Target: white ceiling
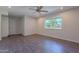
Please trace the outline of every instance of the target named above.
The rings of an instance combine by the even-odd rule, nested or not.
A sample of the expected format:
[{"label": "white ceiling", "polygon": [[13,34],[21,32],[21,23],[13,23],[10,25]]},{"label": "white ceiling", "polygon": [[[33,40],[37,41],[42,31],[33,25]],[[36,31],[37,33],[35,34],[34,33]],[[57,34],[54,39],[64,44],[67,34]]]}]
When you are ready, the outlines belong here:
[{"label": "white ceiling", "polygon": [[[36,6],[11,6],[11,8],[8,8],[8,6],[2,6],[4,7],[0,6],[1,9],[6,9],[7,10],[9,15],[18,16],[24,16],[25,15],[35,17],[39,17],[41,15],[39,13],[34,10],[31,9],[36,9]],[[42,11],[41,16],[43,16],[53,13],[62,11],[70,9],[75,8],[77,7],[75,6],[65,6],[64,5],[63,10],[59,9],[62,7],[58,6],[45,6],[41,9],[49,11],[47,12],[43,12]]]}]

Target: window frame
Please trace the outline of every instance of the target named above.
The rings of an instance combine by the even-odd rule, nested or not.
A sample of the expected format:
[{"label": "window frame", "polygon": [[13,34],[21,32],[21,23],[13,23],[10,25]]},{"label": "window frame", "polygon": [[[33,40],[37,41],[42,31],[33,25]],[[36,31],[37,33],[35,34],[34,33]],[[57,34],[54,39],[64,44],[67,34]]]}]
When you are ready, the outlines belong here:
[{"label": "window frame", "polygon": [[[55,16],[54,18],[48,17],[50,18],[45,18],[44,23],[44,28],[47,29],[62,29],[62,25],[63,21],[61,16]],[[61,19],[61,26],[59,28],[52,26],[48,28],[46,28],[46,23],[45,25],[47,19],[48,20],[52,20],[57,18],[55,17],[60,17]]]}]

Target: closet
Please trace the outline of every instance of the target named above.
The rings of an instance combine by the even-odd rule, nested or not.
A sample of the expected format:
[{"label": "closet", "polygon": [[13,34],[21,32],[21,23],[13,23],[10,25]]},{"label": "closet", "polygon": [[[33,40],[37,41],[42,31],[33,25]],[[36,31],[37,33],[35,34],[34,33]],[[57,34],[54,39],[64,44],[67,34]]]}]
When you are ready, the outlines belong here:
[{"label": "closet", "polygon": [[10,35],[22,34],[23,32],[23,27],[22,29],[23,25],[23,21],[22,17],[10,16],[2,15],[1,18],[1,37],[6,37]]},{"label": "closet", "polygon": [[17,17],[11,16],[9,18],[9,35],[22,34],[22,26],[23,28],[22,23],[23,25],[22,21],[23,21],[21,17]]}]

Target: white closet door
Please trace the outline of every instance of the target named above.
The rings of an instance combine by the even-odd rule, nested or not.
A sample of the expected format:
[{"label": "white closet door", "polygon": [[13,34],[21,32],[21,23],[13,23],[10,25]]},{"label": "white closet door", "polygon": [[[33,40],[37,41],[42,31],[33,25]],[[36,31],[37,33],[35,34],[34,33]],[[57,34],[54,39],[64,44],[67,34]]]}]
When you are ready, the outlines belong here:
[{"label": "white closet door", "polygon": [[1,39],[1,13],[0,15],[0,41]]},{"label": "white closet door", "polygon": [[20,34],[22,34],[22,20],[21,19],[17,17],[11,17],[13,16],[9,17],[9,35]]},{"label": "white closet door", "polygon": [[10,16],[9,20],[10,18],[9,23],[9,35],[16,34],[16,25],[15,18],[11,18]]}]

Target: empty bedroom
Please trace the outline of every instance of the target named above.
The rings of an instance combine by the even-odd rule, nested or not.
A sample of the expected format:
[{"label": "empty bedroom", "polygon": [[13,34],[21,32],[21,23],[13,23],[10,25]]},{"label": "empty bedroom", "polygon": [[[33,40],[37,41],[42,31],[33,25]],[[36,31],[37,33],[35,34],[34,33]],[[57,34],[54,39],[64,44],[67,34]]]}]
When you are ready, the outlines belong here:
[{"label": "empty bedroom", "polygon": [[0,6],[0,53],[79,53],[79,7],[77,6]]}]

